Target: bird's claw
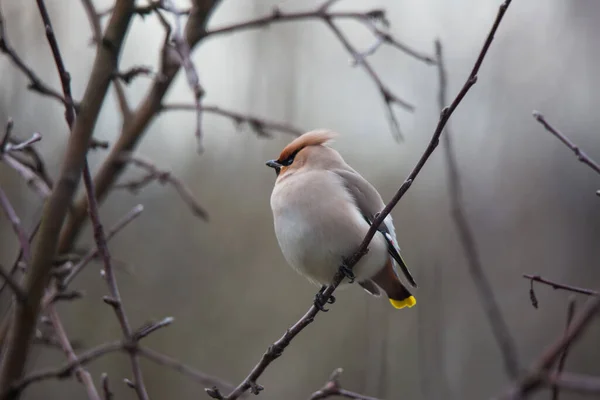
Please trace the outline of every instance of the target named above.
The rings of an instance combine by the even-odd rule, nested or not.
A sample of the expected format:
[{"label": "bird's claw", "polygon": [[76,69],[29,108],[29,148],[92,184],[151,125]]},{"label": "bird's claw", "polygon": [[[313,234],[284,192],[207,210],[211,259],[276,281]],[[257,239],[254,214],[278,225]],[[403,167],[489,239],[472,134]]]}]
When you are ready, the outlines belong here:
[{"label": "bird's claw", "polygon": [[340,267],[340,270],[343,274],[349,281],[349,283],[353,283],[355,280],[355,276],[351,268],[347,266],[345,260]]},{"label": "bird's claw", "polygon": [[336,299],[333,295],[330,295],[328,299],[326,301],[324,298],[323,294],[327,287],[328,286],[322,286],[322,287],[319,292],[315,295],[314,304],[317,309],[323,312],[326,312],[330,310],[325,308],[324,309],[325,304],[331,304],[335,303]]}]

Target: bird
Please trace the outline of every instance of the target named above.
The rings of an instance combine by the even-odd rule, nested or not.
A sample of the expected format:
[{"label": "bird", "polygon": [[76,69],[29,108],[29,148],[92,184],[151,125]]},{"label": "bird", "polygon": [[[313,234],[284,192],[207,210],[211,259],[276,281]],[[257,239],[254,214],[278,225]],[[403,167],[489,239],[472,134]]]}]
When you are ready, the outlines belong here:
[{"label": "bird", "polygon": [[[345,263],[358,249],[371,225],[385,206],[381,196],[372,184],[346,163],[340,153],[330,146],[339,133],[328,129],[316,129],[304,133],[287,144],[276,159],[268,160],[265,165],[275,170],[276,178],[270,198],[275,236],[286,262],[295,270],[314,284],[322,286],[315,298],[315,306],[323,310],[321,295],[340,268],[345,275],[339,287],[345,287],[355,281],[369,294],[381,298],[383,290],[394,308],[414,307],[416,298],[400,279],[400,271],[412,287],[418,287],[400,252],[392,217],[388,214],[380,225],[368,247],[368,251],[351,270]],[[330,304],[336,300],[330,297]]]}]

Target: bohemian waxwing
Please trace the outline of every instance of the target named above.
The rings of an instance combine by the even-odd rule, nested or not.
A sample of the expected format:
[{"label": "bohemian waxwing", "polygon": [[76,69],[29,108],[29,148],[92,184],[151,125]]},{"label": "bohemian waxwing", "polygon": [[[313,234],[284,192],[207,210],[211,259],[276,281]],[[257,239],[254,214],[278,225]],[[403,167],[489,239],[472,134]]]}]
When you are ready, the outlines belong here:
[{"label": "bohemian waxwing", "polygon": [[[380,195],[373,186],[345,162],[339,153],[327,145],[337,134],[328,130],[314,130],[299,136],[286,146],[277,159],[268,161],[266,165],[275,169],[277,177],[270,199],[274,220],[274,229],[281,250],[287,262],[299,273],[323,288],[329,284],[340,267],[358,248],[370,228],[370,224],[385,205]],[[346,269],[346,276],[340,286],[351,283],[354,277],[364,290],[376,297],[381,296],[380,287],[386,294],[394,308],[413,307],[417,301],[399,279],[398,269],[402,271],[410,284],[417,287],[401,256],[391,215],[387,215],[369,246],[369,250],[351,270]]]}]

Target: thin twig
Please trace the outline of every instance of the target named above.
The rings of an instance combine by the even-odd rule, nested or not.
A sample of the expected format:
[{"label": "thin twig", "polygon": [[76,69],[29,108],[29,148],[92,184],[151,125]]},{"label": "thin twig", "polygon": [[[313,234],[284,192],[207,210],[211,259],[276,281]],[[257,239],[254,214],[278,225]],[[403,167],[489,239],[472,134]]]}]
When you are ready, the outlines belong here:
[{"label": "thin twig", "polygon": [[[93,42],[97,44],[102,43],[102,32],[101,28],[100,17],[93,3],[93,0],[82,0],[82,4],[85,11],[91,27],[93,36]],[[125,94],[125,90],[122,84],[118,79],[113,79],[114,86],[117,98],[121,111],[124,122],[125,123],[131,115],[131,109],[129,105]]]},{"label": "thin twig", "polygon": [[[574,297],[570,297],[569,301],[567,313],[567,320],[566,324],[565,333],[566,334],[572,321],[573,317],[575,313],[576,302]],[[556,375],[559,376],[562,374],[566,361],[569,349],[568,345],[563,351],[560,357],[557,368]],[[560,389],[558,385],[552,385],[552,400],[558,400],[559,394]]]},{"label": "thin twig", "polygon": [[161,170],[150,161],[142,157],[129,154],[123,154],[122,160],[133,164],[147,171],[148,174],[139,179],[128,182],[115,185],[115,188],[125,188],[134,192],[145,186],[151,182],[156,181],[162,184],[170,184],[176,191],[182,199],[188,206],[194,215],[206,221],[208,220],[208,213],[198,202],[191,191],[183,182],[168,171]]},{"label": "thin twig", "polygon": [[[110,228],[106,236],[106,242],[110,241],[111,239],[131,222],[140,215],[144,208],[141,204],[138,204],[123,217],[118,221],[116,222],[114,226]],[[66,287],[81,271],[89,262],[99,255],[99,250],[96,244],[96,247],[92,249],[85,255],[81,259],[76,265],[74,265],[70,273],[62,281],[62,285]]]},{"label": "thin twig", "polygon": [[[173,47],[179,57],[179,61],[185,72],[187,82],[194,95],[194,100],[196,107],[196,129],[195,134],[197,141],[197,150],[200,154],[203,150],[202,139],[202,112],[201,101],[205,94],[205,91],[200,82],[196,68],[191,58],[190,51],[190,45],[183,36],[180,19],[180,14],[170,0],[163,0],[163,7],[167,9],[175,14],[175,28],[172,32],[171,27],[167,28],[168,24],[157,8],[156,12],[162,24],[167,32],[171,32],[171,39],[174,45]],[[168,9],[166,5],[168,2]]]},{"label": "thin twig", "polygon": [[[414,168],[390,201],[374,220],[362,243],[352,257],[346,260],[346,266],[351,268],[366,254],[368,247],[378,228],[410,187],[436,148],[439,143],[439,138],[442,133],[447,122],[464,97],[477,80],[477,75],[500,23],[512,0],[507,0],[500,6],[495,20],[490,30],[473,68],[468,78],[452,103],[440,113],[440,118],[430,141],[427,147]],[[313,304],[301,319],[286,331],[284,335],[269,347],[260,360],[253,368],[245,379],[224,399],[229,400],[236,399],[250,388],[255,393],[262,389],[256,382],[270,364],[279,357],[294,338],[307,326],[312,322],[320,310]],[[326,302],[344,278],[344,274],[341,270],[336,273],[331,283],[321,294],[322,301]]]},{"label": "thin twig", "polygon": [[591,376],[580,374],[576,374],[564,372],[560,374],[556,373],[549,374],[542,377],[543,383],[554,387],[558,386],[560,389],[577,393],[592,395],[597,399],[600,394],[600,379],[596,376]]},{"label": "thin twig", "polygon": [[68,362],[60,367],[41,370],[30,374],[11,385],[8,391],[0,395],[1,399],[10,398],[26,389],[25,388],[34,383],[50,379],[63,379],[69,377],[75,370],[79,366],[85,365],[107,354],[117,352],[123,350],[123,342],[117,341],[103,344],[76,356],[76,360]]},{"label": "thin twig", "polygon": [[[488,319],[494,336],[499,348],[506,374],[514,380],[519,374],[519,365],[515,342],[511,335],[501,311],[488,278],[485,273],[481,257],[472,228],[469,223],[464,201],[462,184],[452,140],[452,135],[447,125],[443,140],[443,145],[445,154],[448,186],[451,209],[451,215],[457,230],[459,239],[465,255],[469,273],[477,290],[484,312]],[[436,40],[435,45],[439,78],[438,106],[442,112],[447,103],[447,75],[444,63],[442,45],[440,41]]]},{"label": "thin twig", "polygon": [[31,188],[43,199],[46,199],[51,193],[51,188],[46,180],[35,172],[28,166],[22,163],[10,154],[1,154],[0,158],[6,164],[18,173],[27,184]]},{"label": "thin twig", "polygon": [[342,368],[338,368],[334,370],[330,377],[324,386],[320,389],[312,394],[309,398],[309,400],[317,400],[324,399],[332,397],[337,396],[350,399],[359,400],[379,400],[379,399],[343,389],[340,384],[339,379],[340,376],[343,371]]},{"label": "thin twig", "polygon": [[[231,119],[237,127],[243,124],[247,124],[257,136],[264,137],[271,137],[270,131],[286,133],[296,136],[302,135],[303,131],[293,126],[280,122],[265,119],[225,109],[219,106],[203,104],[201,107],[203,112],[216,114]],[[180,103],[172,103],[162,105],[161,111],[196,111],[196,105]]]},{"label": "thin twig", "polygon": [[299,12],[285,12],[275,7],[270,14],[245,21],[239,22],[224,26],[211,29],[204,34],[203,38],[213,37],[225,34],[229,34],[249,29],[254,29],[267,27],[273,24],[314,19],[321,20],[352,20],[360,23],[367,27],[376,37],[379,36],[385,43],[390,45],[418,60],[432,65],[435,62],[433,58],[413,49],[394,38],[389,34],[375,27],[372,23],[373,19],[385,19],[385,11],[378,9],[374,9],[362,12],[341,12],[329,11],[330,6],[338,0],[332,1],[326,1],[314,10]]},{"label": "thin twig", "polygon": [[17,54],[8,41],[4,25],[4,18],[0,10],[0,51],[8,56],[15,65],[29,80],[28,88],[45,96],[48,96],[57,100],[66,105],[68,104],[68,100],[56,90],[51,88],[40,79],[32,69],[28,67],[21,57]]},{"label": "thin twig", "polygon": [[335,35],[352,57],[354,61],[360,64],[365,70],[377,87],[384,102],[392,129],[393,134],[397,140],[403,140],[403,136],[400,130],[400,126],[392,107],[395,103],[409,111],[414,111],[414,106],[395,95],[384,85],[378,75],[365,58],[360,56],[359,52],[354,48],[350,42],[342,32],[335,24],[332,19],[326,17],[325,21]]},{"label": "thin twig", "polygon": [[600,165],[592,159],[582,150],[566,136],[548,123],[543,115],[537,111],[533,111],[533,117],[544,126],[544,128],[556,137],[566,146],[573,151],[579,161],[587,165],[597,173],[600,174]]},{"label": "thin twig", "polygon": [[41,140],[42,137],[40,133],[34,132],[32,136],[28,139],[19,143],[12,144],[12,143],[5,144],[4,148],[3,146],[3,151],[8,152],[13,152],[22,151],[28,148],[33,144]]},{"label": "thin twig", "polygon": [[[580,337],[591,322],[597,315],[600,310],[600,296],[593,296],[569,326],[566,333],[562,334],[553,344],[546,349],[532,367],[527,375],[517,381],[517,383],[498,399],[520,399],[540,388],[544,383],[549,370],[560,357],[565,350]],[[557,384],[562,387],[557,381],[551,384]]]},{"label": "thin twig", "polygon": [[575,293],[584,294],[590,296],[599,296],[600,292],[593,290],[560,283],[555,282],[544,278],[538,275],[523,274],[523,277],[530,280],[532,282],[538,282],[550,286],[554,289],[564,290]]},{"label": "thin twig", "polygon": [[151,349],[140,345],[139,344],[137,350],[139,355],[159,365],[165,366],[191,378],[202,385],[211,386],[217,386],[223,390],[232,390],[233,386],[217,377],[199,371],[173,358]]},{"label": "thin twig", "polygon": [[14,232],[17,237],[23,253],[24,260],[27,265],[31,262],[31,251],[28,236],[21,225],[21,221],[9,200],[4,190],[0,187],[0,206],[3,210],[6,216],[10,221]]},{"label": "thin twig", "polygon": [[75,365],[73,371],[81,383],[85,386],[89,399],[94,400],[100,400],[100,398],[90,373],[83,368],[73,349],[69,339],[54,305],[50,305],[48,309],[48,313],[56,335],[60,343],[63,350],[67,356],[69,363],[73,363]]}]

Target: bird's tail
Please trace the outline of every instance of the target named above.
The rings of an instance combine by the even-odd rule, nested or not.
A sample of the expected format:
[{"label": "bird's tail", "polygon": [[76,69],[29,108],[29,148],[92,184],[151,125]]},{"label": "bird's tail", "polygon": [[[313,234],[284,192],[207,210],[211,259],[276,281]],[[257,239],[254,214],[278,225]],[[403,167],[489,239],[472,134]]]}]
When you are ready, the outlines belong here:
[{"label": "bird's tail", "polygon": [[406,307],[413,307],[416,303],[416,299],[405,286],[401,282],[393,269],[392,260],[390,259],[384,268],[377,273],[372,279],[375,283],[385,291],[388,296],[390,302],[394,308],[399,309]]}]

